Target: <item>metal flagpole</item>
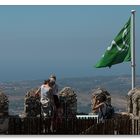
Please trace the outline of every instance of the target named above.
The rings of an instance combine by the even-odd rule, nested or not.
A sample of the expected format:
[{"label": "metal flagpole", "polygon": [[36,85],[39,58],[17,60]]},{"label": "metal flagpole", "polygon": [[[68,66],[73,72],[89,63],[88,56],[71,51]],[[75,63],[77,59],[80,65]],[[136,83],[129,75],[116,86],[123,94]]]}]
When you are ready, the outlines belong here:
[{"label": "metal flagpole", "polygon": [[136,67],[135,62],[135,12],[137,11],[133,10],[130,12],[132,13],[131,18],[131,61],[132,75],[132,89],[136,88],[135,87],[135,65]]}]

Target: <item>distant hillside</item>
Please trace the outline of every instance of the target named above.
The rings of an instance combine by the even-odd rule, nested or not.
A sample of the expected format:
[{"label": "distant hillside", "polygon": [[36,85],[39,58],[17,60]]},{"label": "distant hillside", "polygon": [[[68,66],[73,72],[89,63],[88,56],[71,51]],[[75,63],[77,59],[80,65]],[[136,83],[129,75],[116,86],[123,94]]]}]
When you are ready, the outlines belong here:
[{"label": "distant hillside", "polygon": [[[78,98],[78,112],[82,112],[89,113],[90,111],[90,107],[92,90],[97,88],[99,87],[107,89],[111,94],[112,98],[112,103],[117,111],[125,111],[126,107],[126,96],[128,92],[131,88],[131,77],[126,75],[124,76],[99,76],[93,77],[73,78],[69,78],[59,79],[57,82],[59,86],[59,90],[61,90],[63,87],[68,86],[72,87],[77,93]],[[2,90],[8,95],[10,102],[10,113],[14,114],[18,114],[22,112],[23,111],[24,97],[26,92],[32,88],[39,87],[42,83],[43,80],[34,80],[30,81],[24,81],[12,82],[8,82],[0,83],[1,90]],[[138,85],[140,85],[140,76],[137,76],[136,83]]]}]

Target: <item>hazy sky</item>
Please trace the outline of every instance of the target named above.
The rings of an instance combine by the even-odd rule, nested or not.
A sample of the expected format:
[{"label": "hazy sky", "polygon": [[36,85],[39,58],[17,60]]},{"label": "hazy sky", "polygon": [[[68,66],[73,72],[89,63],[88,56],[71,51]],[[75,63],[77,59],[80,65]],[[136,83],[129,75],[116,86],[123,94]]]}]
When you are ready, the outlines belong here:
[{"label": "hazy sky", "polygon": [[130,10],[135,9],[136,11],[136,62],[137,66],[136,70],[137,74],[140,74],[140,55],[139,56],[140,48],[140,6],[0,6],[0,81],[24,80],[29,79],[46,79],[51,73],[55,73],[58,78],[69,77],[76,77],[102,75],[110,75],[131,74],[130,62],[114,65],[111,69],[107,68],[98,69],[93,67],[99,59],[111,42],[127,21],[131,14]]}]

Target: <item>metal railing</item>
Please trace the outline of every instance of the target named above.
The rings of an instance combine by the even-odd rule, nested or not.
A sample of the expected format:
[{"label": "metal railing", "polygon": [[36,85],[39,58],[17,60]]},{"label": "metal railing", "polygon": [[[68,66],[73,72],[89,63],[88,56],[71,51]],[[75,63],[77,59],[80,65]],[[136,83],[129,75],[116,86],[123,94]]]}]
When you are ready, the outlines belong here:
[{"label": "metal railing", "polygon": [[63,134],[68,135],[66,134],[80,135],[78,134],[87,135],[133,135],[139,135],[140,133],[140,119],[132,119],[124,118],[104,120],[106,121],[103,123],[98,122],[98,120],[99,119],[90,117],[80,118],[74,117],[76,118],[41,118],[33,117],[23,118],[14,117],[14,116],[9,118],[9,126],[8,133],[6,134],[17,135],[22,135],[20,134],[30,135],[35,134],[35,135],[60,134],[60,135]]}]

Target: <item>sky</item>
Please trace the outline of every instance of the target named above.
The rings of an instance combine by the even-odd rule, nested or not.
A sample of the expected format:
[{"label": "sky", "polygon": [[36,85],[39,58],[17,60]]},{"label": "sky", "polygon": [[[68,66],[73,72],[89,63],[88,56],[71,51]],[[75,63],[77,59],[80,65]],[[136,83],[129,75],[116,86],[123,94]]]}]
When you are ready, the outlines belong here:
[{"label": "sky", "polygon": [[105,76],[112,75],[120,75],[127,74],[131,75],[131,66],[130,62],[120,63],[122,64],[113,65],[111,69],[107,68],[101,68],[99,69],[93,67],[100,59],[102,55],[115,37],[122,28],[129,18],[131,14],[131,10],[134,9],[136,10],[136,74],[140,76],[140,64],[138,60],[140,60],[140,54],[139,56],[140,48],[140,42],[139,38],[140,34],[140,6],[97,6],[93,5],[73,6],[47,6],[0,6],[0,75],[0,81],[30,80],[41,79],[46,79],[51,73],[55,73],[58,78],[71,77],[75,77],[96,76],[101,75]]}]

